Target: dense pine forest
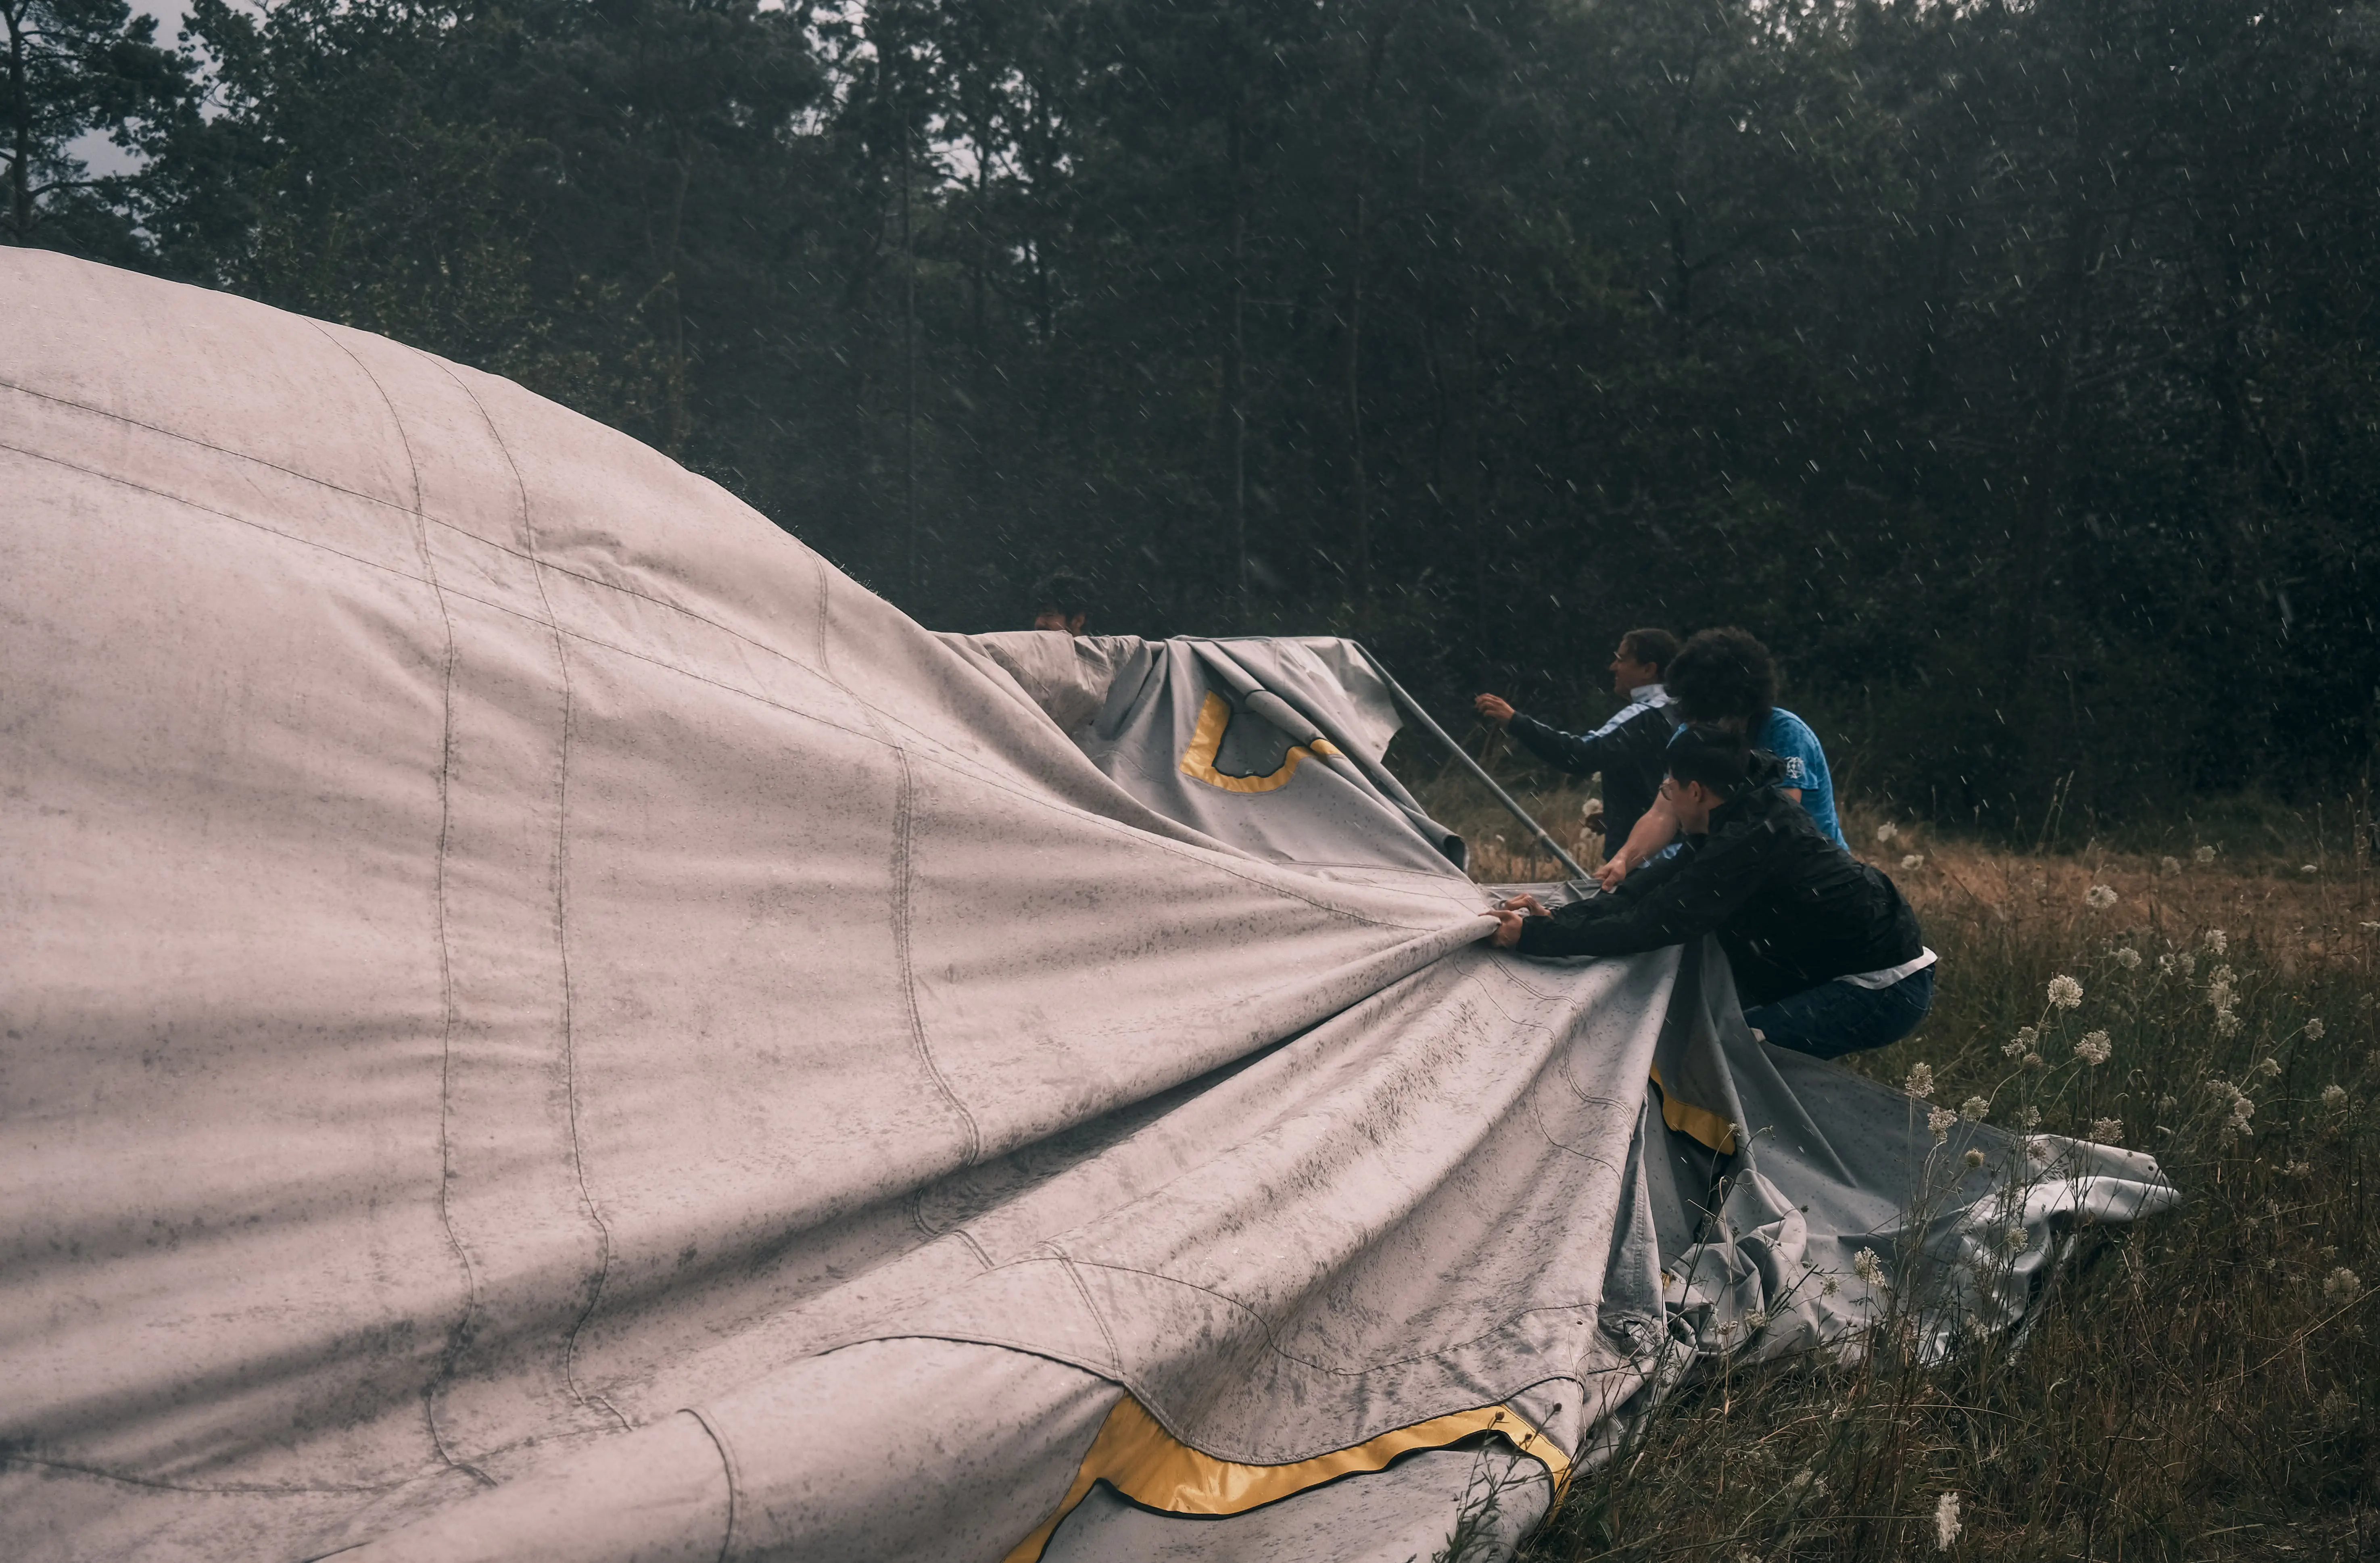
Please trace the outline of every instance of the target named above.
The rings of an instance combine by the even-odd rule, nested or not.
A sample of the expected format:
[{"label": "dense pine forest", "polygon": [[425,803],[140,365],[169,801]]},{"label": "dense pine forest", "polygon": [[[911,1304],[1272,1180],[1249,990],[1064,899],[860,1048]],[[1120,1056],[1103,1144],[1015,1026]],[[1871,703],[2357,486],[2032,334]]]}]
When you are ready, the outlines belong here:
[{"label": "dense pine forest", "polygon": [[1923,815],[2026,827],[2054,794],[2112,818],[2250,788],[2304,800],[2369,788],[2380,708],[2380,5],[2316,0],[869,0],[829,7],[719,0],[202,0],[167,30],[114,0],[6,0],[6,237],[160,273],[371,330],[518,379],[704,471],[929,624],[1020,626],[1034,577],[1067,566],[1096,583],[1095,630],[1356,633],[1436,702],[1495,687],[1558,719],[1593,717],[1620,630],[1741,622],[1769,640],[1850,784]]}]

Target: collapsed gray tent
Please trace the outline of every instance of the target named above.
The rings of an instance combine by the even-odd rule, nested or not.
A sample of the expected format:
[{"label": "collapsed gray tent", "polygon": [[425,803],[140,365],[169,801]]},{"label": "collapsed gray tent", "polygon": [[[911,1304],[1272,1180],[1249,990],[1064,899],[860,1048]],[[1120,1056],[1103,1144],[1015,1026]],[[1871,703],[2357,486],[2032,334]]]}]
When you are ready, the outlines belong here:
[{"label": "collapsed gray tent", "polygon": [[[1749,1039],[1715,951],[1551,963],[1491,952],[1455,843],[1379,765],[1395,718],[1362,656],[1341,641],[1172,642],[929,635],[710,482],[516,386],[377,338],[223,297],[18,248],[0,252],[0,901],[7,1005],[0,1080],[0,1551],[12,1557],[1284,1558],[1427,1557],[1486,1475],[1509,1539],[1680,1370],[1716,1352],[1799,1351],[1853,1338],[1880,1301],[1850,1270],[1857,1248],[1927,1255],[1958,1283],[1944,1330],[2014,1321],[2057,1222],[2135,1217],[2171,1198],[2145,1157],[1963,1127],[1949,1145],[2038,1162],[2020,1200],[1981,1173],[1922,1223],[1903,1214],[1934,1145],[1905,1098]],[[2041,1236],[2012,1275],[1984,1258],[1977,1231],[2017,1220]]]}]

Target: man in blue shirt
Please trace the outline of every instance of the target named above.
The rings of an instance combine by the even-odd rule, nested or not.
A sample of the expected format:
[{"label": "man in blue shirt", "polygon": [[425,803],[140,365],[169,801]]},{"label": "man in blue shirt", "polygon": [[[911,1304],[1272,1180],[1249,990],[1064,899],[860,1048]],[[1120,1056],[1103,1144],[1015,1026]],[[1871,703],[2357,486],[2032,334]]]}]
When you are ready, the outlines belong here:
[{"label": "man in blue shirt", "polygon": [[[1830,772],[1822,747],[1812,730],[1798,716],[1775,705],[1777,677],[1773,657],[1758,639],[1739,627],[1706,629],[1692,636],[1670,661],[1665,685],[1683,721],[1719,726],[1748,736],[1754,748],[1775,754],[1784,766],[1779,791],[1800,803],[1822,836],[1847,849],[1836,809]],[[1679,821],[1666,802],[1657,802],[1596,875],[1607,890],[1614,888],[1634,866],[1663,852],[1679,836]]]}]

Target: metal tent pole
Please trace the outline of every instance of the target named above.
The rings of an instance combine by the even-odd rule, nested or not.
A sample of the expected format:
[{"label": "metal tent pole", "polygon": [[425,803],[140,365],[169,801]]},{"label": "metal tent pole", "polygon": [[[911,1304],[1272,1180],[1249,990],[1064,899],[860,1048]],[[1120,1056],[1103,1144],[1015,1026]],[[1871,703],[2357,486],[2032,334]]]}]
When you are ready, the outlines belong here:
[{"label": "metal tent pole", "polygon": [[1474,777],[1483,783],[1512,816],[1533,832],[1537,841],[1567,868],[1573,878],[1587,878],[1591,875],[1491,777],[1489,773],[1446,733],[1367,648],[1355,642],[1358,651],[1402,707],[1449,751]]}]

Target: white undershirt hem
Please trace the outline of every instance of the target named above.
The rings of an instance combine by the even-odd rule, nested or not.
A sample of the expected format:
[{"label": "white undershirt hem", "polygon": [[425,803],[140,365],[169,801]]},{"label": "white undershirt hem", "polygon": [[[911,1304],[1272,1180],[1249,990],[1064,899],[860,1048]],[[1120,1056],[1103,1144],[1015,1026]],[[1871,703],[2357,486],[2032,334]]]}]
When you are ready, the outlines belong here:
[{"label": "white undershirt hem", "polygon": [[1918,972],[1935,964],[1938,958],[1937,952],[1924,948],[1918,957],[1888,969],[1842,975],[1833,979],[1867,989],[1879,990],[1889,987]]}]

